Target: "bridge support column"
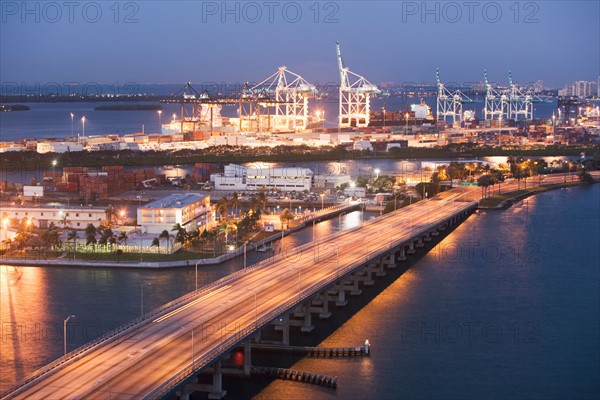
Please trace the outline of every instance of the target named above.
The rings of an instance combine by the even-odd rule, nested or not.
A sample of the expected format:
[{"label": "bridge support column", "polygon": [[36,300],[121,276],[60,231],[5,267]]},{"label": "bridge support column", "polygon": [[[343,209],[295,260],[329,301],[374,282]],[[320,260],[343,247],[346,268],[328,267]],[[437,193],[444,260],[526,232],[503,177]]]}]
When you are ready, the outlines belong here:
[{"label": "bridge support column", "polygon": [[403,246],[401,246],[398,253],[398,261],[404,261],[406,260],[405,247]]},{"label": "bridge support column", "polygon": [[410,254],[414,254],[415,252],[415,247],[414,242],[411,241],[409,245],[409,247],[407,253]]},{"label": "bridge support column", "polygon": [[222,389],[222,377],[221,366],[221,362],[219,359],[214,365],[213,377],[212,392],[209,393],[208,396],[209,399],[221,399],[225,396],[227,392]]},{"label": "bridge support column", "polygon": [[423,240],[422,236],[418,236],[420,237],[417,239],[416,247],[420,247],[419,248],[424,246]]},{"label": "bridge support column", "polygon": [[375,268],[372,270],[374,271],[376,276],[378,277],[382,277],[386,275],[386,273],[384,267],[384,263],[383,258],[381,258],[376,262],[378,263],[374,264]]},{"label": "bridge support column", "polygon": [[431,237],[431,232],[427,232],[423,237],[423,241],[428,242],[430,242],[432,240]]},{"label": "bridge support column", "polygon": [[395,252],[393,250],[388,256],[384,258],[384,262],[389,270],[397,267],[396,262]]},{"label": "bridge support column", "polygon": [[304,321],[301,327],[301,332],[310,332],[314,329],[314,325],[312,325],[311,309],[310,311],[311,305],[310,306],[311,301],[309,300],[303,304],[304,314]]},{"label": "bridge support column", "polygon": [[281,321],[275,321],[273,324],[276,326],[274,327],[275,331],[282,331],[282,345],[289,346],[290,342],[290,336],[289,332],[290,326],[290,313],[286,313],[281,316]]},{"label": "bridge support column", "polygon": [[328,300],[332,300],[336,302],[336,306],[340,307],[344,306],[348,303],[345,299],[345,291],[341,284],[337,283],[329,292]]},{"label": "bridge support column", "polygon": [[328,297],[326,293],[320,292],[316,297],[316,298],[311,301],[311,312],[319,313],[319,318],[323,319],[327,319],[331,316],[331,312],[328,311]]},{"label": "bridge support column", "polygon": [[362,292],[359,288],[359,278],[357,272],[355,272],[350,275],[351,280],[349,285],[348,286],[347,281],[343,281],[343,286],[344,290],[349,290],[351,295],[356,296],[360,295]]},{"label": "bridge support column", "polygon": [[251,341],[249,340],[244,343],[244,375],[246,376],[250,376],[251,368]]},{"label": "bridge support column", "polygon": [[360,281],[366,286],[370,286],[374,284],[374,282],[371,276],[373,271],[373,264],[369,263],[365,268],[362,268],[359,272]]}]

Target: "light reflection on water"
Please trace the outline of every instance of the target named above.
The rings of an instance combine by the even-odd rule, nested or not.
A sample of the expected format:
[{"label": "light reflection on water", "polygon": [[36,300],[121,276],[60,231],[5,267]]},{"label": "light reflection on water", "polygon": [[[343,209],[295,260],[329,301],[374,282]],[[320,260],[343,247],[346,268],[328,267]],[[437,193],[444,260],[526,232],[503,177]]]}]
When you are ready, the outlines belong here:
[{"label": "light reflection on water", "polygon": [[258,400],[279,399],[284,394],[286,399],[482,399],[544,399],[599,398],[600,295],[598,286],[600,258],[597,245],[600,241],[600,184],[588,187],[553,191],[530,198],[505,211],[474,214],[392,284],[319,345],[326,347],[359,345],[369,338],[373,350],[370,358],[328,360],[305,358],[290,367],[338,377],[338,388],[334,391],[294,382],[274,381],[253,398]]}]

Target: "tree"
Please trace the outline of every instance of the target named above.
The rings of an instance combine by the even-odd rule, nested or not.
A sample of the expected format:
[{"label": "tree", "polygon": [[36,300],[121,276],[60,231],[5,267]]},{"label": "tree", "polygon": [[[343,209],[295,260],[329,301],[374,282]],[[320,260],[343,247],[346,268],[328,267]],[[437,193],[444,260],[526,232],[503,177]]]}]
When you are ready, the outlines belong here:
[{"label": "tree", "polygon": [[117,239],[117,240],[121,245],[126,244],[128,237],[127,233],[125,231],[121,231],[118,236]]},{"label": "tree", "polygon": [[485,191],[485,196],[487,196],[488,187],[492,185],[493,185],[494,181],[492,176],[488,174],[484,174],[479,177],[477,182],[479,187],[480,185],[482,192],[482,196],[480,197],[484,198],[484,189]]},{"label": "tree", "polygon": [[[159,239],[164,240],[166,240],[170,248],[171,246],[170,238],[172,237],[167,230],[164,230],[160,233],[159,238]],[[171,249],[172,251],[172,248]]]},{"label": "tree", "polygon": [[76,246],[77,235],[77,231],[73,230],[70,230],[67,235],[67,240],[72,240],[73,242],[73,259],[75,258]]},{"label": "tree", "polygon": [[221,218],[226,217],[223,219],[227,220],[228,218],[229,206],[229,202],[226,196],[223,196],[218,202],[216,206],[216,210]]},{"label": "tree", "polygon": [[172,230],[173,232],[174,230],[175,234],[174,242],[181,243],[184,247],[187,243],[189,238],[188,233],[185,228],[184,228],[178,223],[173,226]]},{"label": "tree", "polygon": [[284,225],[285,224],[289,222],[289,221],[294,219],[295,218],[293,214],[288,208],[285,208],[282,212],[280,216],[281,226],[282,224],[282,230]]},{"label": "tree", "polygon": [[240,202],[239,196],[237,192],[233,192],[232,196],[229,202],[230,202],[230,206],[234,208],[234,215],[237,215],[237,213]]},{"label": "tree", "polygon": [[90,223],[86,226],[85,231],[86,236],[93,235],[95,236],[98,231],[98,229],[92,224]]},{"label": "tree", "polygon": [[229,233],[235,230],[237,230],[237,226],[233,223],[230,223],[226,222],[221,224],[219,231],[219,233],[223,233],[225,236],[225,242],[226,246],[228,242],[228,237]]},{"label": "tree", "polygon": [[46,231],[42,233],[41,238],[45,245],[52,248],[56,248],[61,246],[62,245],[57,228],[52,224],[50,224],[50,225]]},{"label": "tree", "polygon": [[106,210],[106,214],[107,222],[109,227],[113,225],[113,220],[115,220],[118,218],[118,214],[117,211],[114,206],[110,205],[109,205]]},{"label": "tree", "polygon": [[160,239],[158,237],[154,237],[152,241],[151,247],[157,247],[158,251],[159,254],[160,252]]}]

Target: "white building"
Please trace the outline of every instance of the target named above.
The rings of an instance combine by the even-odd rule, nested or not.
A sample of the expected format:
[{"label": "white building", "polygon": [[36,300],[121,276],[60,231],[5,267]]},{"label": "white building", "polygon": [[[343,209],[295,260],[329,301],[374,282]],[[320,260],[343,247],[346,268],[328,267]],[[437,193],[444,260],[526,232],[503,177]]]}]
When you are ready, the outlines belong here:
[{"label": "white building", "polygon": [[325,174],[321,175],[314,175],[314,184],[315,188],[324,189],[330,189],[339,187],[343,185],[349,185],[352,181],[351,176],[346,174]]},{"label": "white building", "polygon": [[313,173],[310,169],[298,167],[280,168],[267,167],[261,168],[260,167],[250,168],[233,164],[226,165],[223,174],[212,174],[210,179],[215,189],[220,190],[242,191],[247,190],[274,189],[278,189],[282,191],[295,191],[299,192],[311,189],[313,182]]},{"label": "white building", "polygon": [[83,146],[74,142],[37,142],[37,152],[41,154],[46,153],[57,153],[74,152],[78,152],[83,151]]},{"label": "white building", "polygon": [[37,206],[33,207],[21,206],[3,206],[1,210],[2,219],[19,220],[26,218],[31,220],[32,225],[42,228],[47,228],[52,223],[59,227],[63,226],[62,221],[66,222],[67,226],[74,229],[84,229],[90,223],[97,227],[107,220],[106,208],[98,207],[51,207]]},{"label": "white building", "polygon": [[170,234],[174,225],[179,224],[189,232],[198,229],[203,230],[211,227],[214,222],[214,215],[211,208],[210,201],[210,196],[206,195],[191,193],[173,194],[149,203],[137,209],[137,222],[141,227],[142,233],[152,233],[159,234],[166,229]]}]

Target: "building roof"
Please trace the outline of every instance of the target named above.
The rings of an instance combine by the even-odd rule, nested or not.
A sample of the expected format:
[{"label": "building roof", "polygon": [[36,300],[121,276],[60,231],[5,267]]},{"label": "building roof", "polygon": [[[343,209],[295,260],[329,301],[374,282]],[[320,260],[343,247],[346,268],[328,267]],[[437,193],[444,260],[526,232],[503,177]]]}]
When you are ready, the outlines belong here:
[{"label": "building roof", "polygon": [[146,204],[138,209],[159,208],[182,208],[196,202],[201,200],[207,197],[207,196],[203,194],[191,193],[184,193],[180,194],[172,194],[168,196],[156,200]]}]

